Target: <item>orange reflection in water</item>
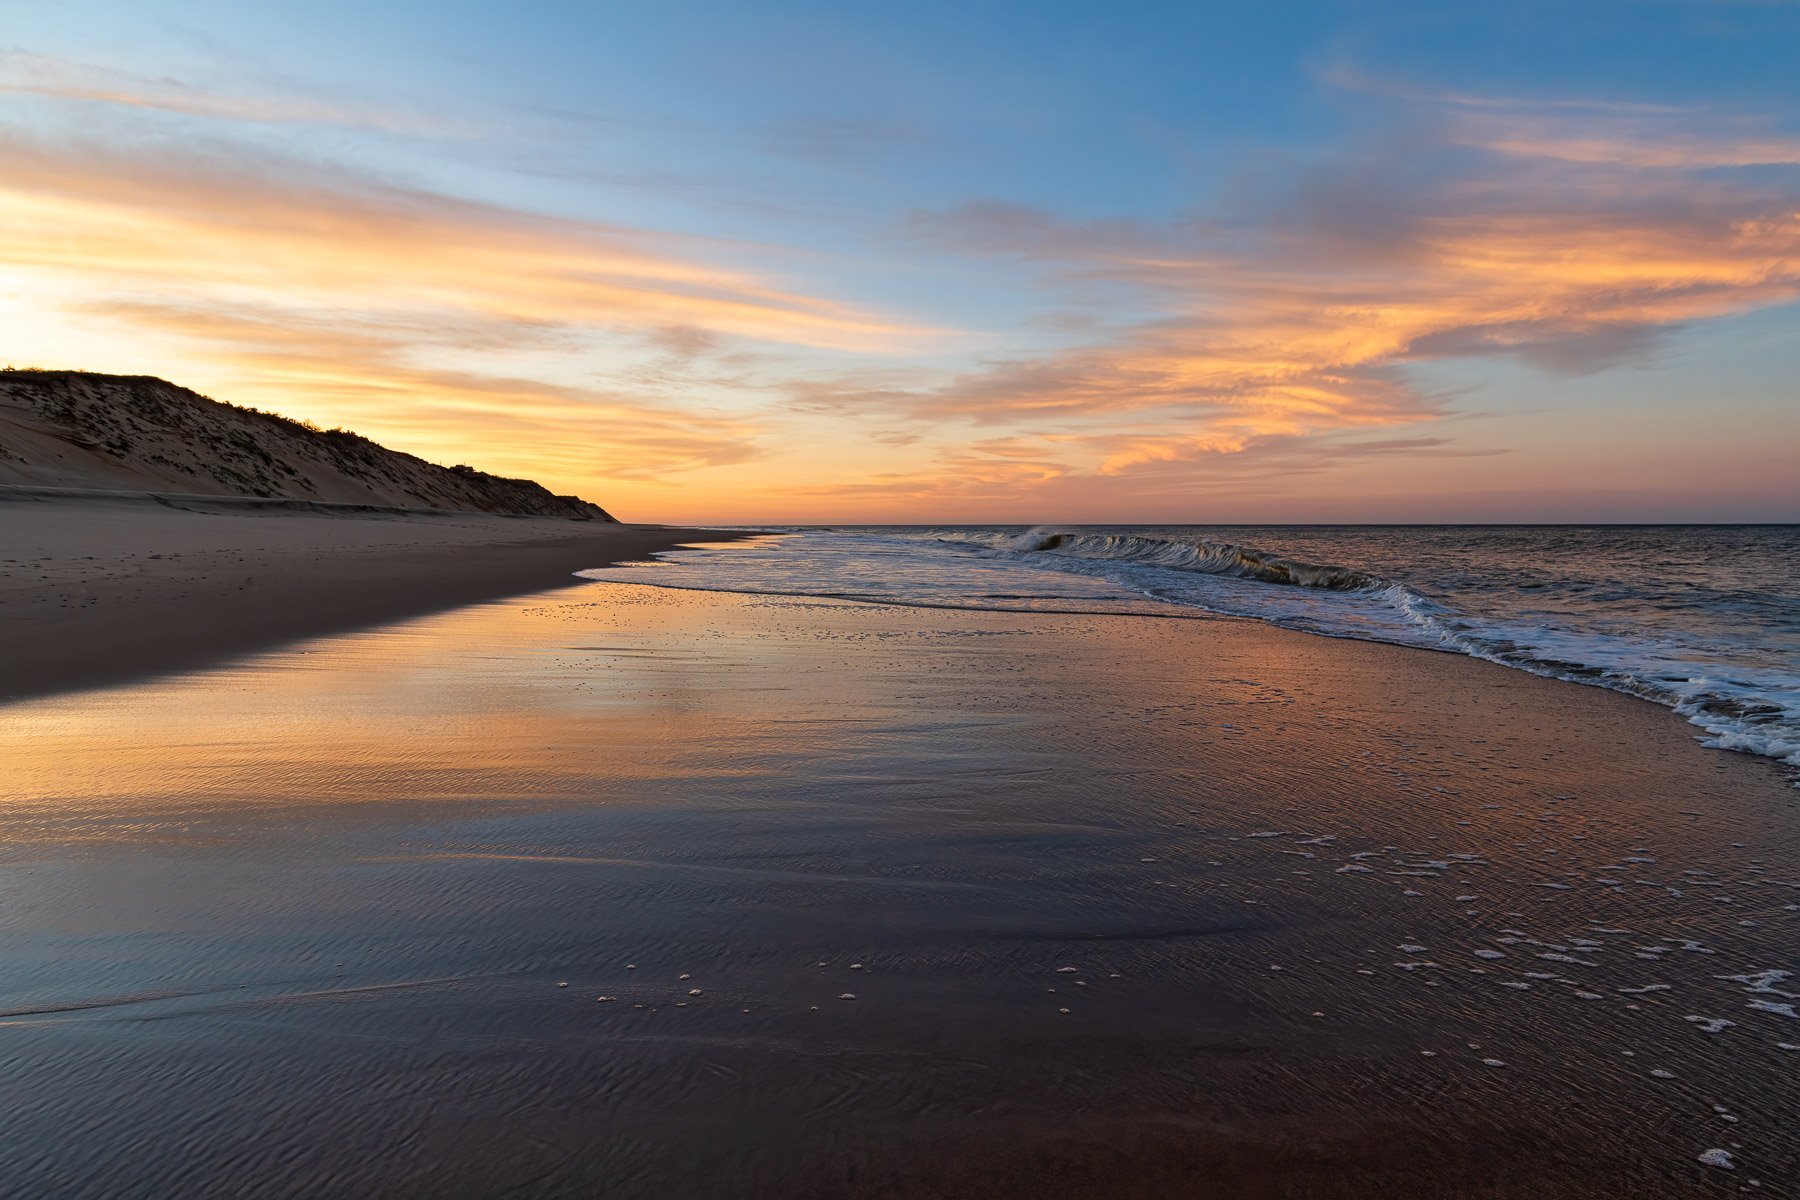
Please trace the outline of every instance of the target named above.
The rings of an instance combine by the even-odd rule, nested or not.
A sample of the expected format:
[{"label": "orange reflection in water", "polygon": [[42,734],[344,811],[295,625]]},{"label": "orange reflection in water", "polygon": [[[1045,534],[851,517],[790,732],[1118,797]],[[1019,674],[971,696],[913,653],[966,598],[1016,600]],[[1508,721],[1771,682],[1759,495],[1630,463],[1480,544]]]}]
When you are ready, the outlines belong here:
[{"label": "orange reflection in water", "polygon": [[[594,583],[589,589],[485,605],[362,633],[320,639],[194,674],[0,707],[0,740],[8,766],[0,783],[0,840],[14,847],[41,841],[188,836],[209,812],[228,811],[237,821],[258,810],[286,816],[323,804],[381,806],[578,799],[585,803],[654,799],[681,785],[744,774],[731,749],[758,741],[767,692],[793,690],[793,679],[771,670],[806,648],[723,632],[706,615],[747,598],[695,598],[653,589]],[[733,673],[758,675],[756,688],[718,686]],[[801,707],[829,704],[814,678]],[[697,756],[686,743],[702,730],[713,752]]]}]

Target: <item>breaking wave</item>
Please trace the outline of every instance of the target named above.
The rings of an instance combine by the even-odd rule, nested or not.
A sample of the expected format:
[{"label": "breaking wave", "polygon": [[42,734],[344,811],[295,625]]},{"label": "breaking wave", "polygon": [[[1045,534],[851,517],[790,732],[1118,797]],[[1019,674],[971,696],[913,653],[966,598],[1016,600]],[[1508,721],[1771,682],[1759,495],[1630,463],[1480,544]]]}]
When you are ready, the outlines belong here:
[{"label": "breaking wave", "polygon": [[[611,568],[582,574],[680,588],[824,597],[902,605],[1096,614],[1241,617],[1315,634],[1459,653],[1545,676],[1621,691],[1672,708],[1705,732],[1707,744],[1800,765],[1800,531],[1790,527],[1281,527],[1221,529],[1219,527],[876,527],[769,531],[776,536],[709,550],[685,551],[650,570]],[[1281,554],[1251,543],[1285,546]]]},{"label": "breaking wave", "polygon": [[[1293,586],[1339,590],[1361,590],[1384,586],[1379,578],[1348,568],[1295,561],[1246,546],[1202,540],[1122,534],[1066,532],[1040,526],[1022,534],[1003,536],[995,547],[1021,554],[1054,554],[1100,561],[1119,561]],[[962,540],[993,545],[992,541],[971,530]],[[957,541],[956,536],[943,536],[940,540]]]}]

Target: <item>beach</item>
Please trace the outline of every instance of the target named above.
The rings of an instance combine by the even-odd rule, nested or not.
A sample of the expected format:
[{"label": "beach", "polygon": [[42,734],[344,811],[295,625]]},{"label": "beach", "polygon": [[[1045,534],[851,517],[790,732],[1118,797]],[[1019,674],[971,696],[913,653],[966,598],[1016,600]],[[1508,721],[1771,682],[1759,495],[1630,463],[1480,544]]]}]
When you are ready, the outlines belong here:
[{"label": "beach", "polygon": [[0,1015],[0,1200],[1800,1200],[1800,9],[1800,0],[1616,4],[1060,4],[322,5],[100,0],[22,5],[0,53]]},{"label": "beach", "polygon": [[[1631,1197],[1796,1193],[1794,926],[1800,866],[1790,781],[1775,762],[1702,747],[1679,715],[1633,698],[1447,654],[1297,633],[1246,620],[950,609],[553,579],[572,546],[503,539],[471,523],[455,557],[543,570],[545,588],[512,599],[463,575],[462,607],[409,618],[403,606],[221,664],[0,706],[5,1068],[12,1108],[0,1190],[15,1195],[1154,1197],[1170,1196]],[[449,609],[411,534],[339,521],[331,544],[415,578],[407,603]],[[319,595],[261,573],[274,552],[245,526],[214,555],[280,597]],[[45,574],[75,597],[93,542]],[[84,663],[43,600],[39,637]]]},{"label": "beach", "polygon": [[298,638],[394,620],[481,600],[554,587],[582,567],[638,557],[698,537],[732,537],[728,534],[565,520],[142,493],[54,495],[52,490],[0,489],[0,698],[52,692],[202,665]]}]

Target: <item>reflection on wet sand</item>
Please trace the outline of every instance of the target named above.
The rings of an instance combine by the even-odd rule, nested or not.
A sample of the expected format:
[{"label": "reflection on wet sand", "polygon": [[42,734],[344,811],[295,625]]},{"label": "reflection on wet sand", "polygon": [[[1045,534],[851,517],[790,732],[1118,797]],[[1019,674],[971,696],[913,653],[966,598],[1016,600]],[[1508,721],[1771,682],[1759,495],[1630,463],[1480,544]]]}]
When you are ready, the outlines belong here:
[{"label": "reflection on wet sand", "polygon": [[1687,1195],[1722,1180],[1777,1195],[1796,1174],[1792,951],[1800,866],[1787,788],[1772,765],[1699,748],[1678,718],[1634,701],[1451,658],[1220,622],[918,610],[599,585],[307,644],[202,675],[0,708],[8,770],[0,783],[0,1023],[13,1113],[0,1191],[20,1195],[606,1195],[637,1196]]}]

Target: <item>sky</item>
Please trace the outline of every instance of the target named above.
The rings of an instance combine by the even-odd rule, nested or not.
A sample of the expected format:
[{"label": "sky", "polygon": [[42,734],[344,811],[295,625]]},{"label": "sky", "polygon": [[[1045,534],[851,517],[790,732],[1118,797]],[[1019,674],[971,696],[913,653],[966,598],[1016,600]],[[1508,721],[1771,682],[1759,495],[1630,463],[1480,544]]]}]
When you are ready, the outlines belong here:
[{"label": "sky", "polygon": [[537,479],[635,520],[673,523],[1800,521],[1800,0],[1489,0],[1485,3],[846,3],[435,1],[0,0],[0,364],[158,375],[217,398],[357,431],[430,460]]}]

